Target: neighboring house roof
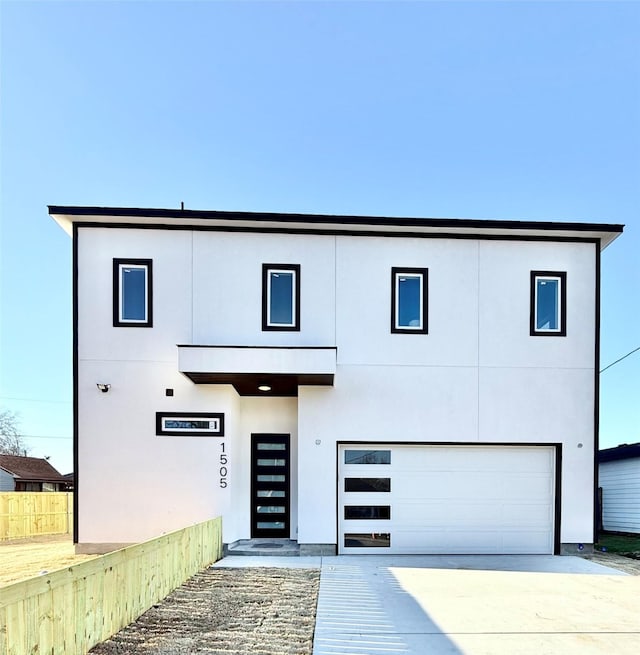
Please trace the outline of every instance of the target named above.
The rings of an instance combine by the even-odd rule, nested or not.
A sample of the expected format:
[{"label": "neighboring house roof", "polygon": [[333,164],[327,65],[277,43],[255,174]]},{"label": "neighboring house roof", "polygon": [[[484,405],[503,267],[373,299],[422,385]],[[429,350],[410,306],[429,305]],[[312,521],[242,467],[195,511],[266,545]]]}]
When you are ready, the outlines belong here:
[{"label": "neighboring house roof", "polygon": [[623,444],[616,447],[602,450],[599,451],[598,455],[598,459],[600,463],[612,461],[629,459],[634,458],[640,458],[640,443],[635,443],[633,444]]},{"label": "neighboring house roof", "polygon": [[0,455],[0,467],[13,476],[18,479],[23,480],[43,482],[64,482],[65,478],[46,460],[42,458],[8,455]]},{"label": "neighboring house roof", "polygon": [[623,231],[623,225],[568,222],[396,217],[279,213],[146,208],[50,206],[49,213],[70,235],[74,224],[129,226],[150,226],[189,229],[196,226],[208,229],[261,231],[303,233],[360,234],[364,235],[385,234],[401,236],[447,235],[469,237],[481,235],[488,238],[505,237],[572,239],[598,239],[602,250]]}]

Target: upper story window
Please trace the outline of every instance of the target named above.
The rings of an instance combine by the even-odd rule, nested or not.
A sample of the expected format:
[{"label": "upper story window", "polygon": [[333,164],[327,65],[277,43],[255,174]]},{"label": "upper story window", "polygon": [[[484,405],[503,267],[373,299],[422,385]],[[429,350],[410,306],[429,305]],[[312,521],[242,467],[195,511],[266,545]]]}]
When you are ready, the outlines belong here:
[{"label": "upper story window", "polygon": [[428,333],[427,316],[427,302],[428,268],[400,268],[392,267],[391,333],[409,333],[424,334]]},{"label": "upper story window", "polygon": [[152,327],[152,259],[113,259],[113,327]]},{"label": "upper story window", "polygon": [[262,293],[262,329],[274,331],[300,331],[300,265],[292,264],[263,264]]},{"label": "upper story window", "polygon": [[566,336],[566,272],[531,271],[531,280],[530,301],[531,305],[530,316],[530,336]]}]

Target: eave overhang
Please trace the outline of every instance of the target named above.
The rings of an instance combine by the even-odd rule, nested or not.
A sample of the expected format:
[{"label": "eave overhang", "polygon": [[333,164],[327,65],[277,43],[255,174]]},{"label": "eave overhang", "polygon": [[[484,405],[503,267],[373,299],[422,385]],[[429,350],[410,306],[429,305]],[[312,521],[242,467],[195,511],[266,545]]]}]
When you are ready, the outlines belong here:
[{"label": "eave overhang", "polygon": [[100,226],[179,229],[212,229],[216,230],[322,234],[342,234],[370,236],[449,236],[457,238],[579,240],[599,241],[602,250],[623,231],[624,226],[619,224],[543,221],[534,221],[366,216],[280,213],[218,211],[149,208],[83,207],[50,205],[49,214],[71,235],[73,224]]},{"label": "eave overhang", "polygon": [[201,345],[178,345],[178,370],[197,384],[232,384],[240,396],[297,396],[299,385],[333,386],[336,369],[337,348],[333,346],[320,347],[298,346],[223,346]]},{"label": "eave overhang", "polygon": [[640,443],[635,443],[631,444],[623,444],[612,448],[600,450],[598,454],[598,459],[599,463],[637,458],[640,458]]}]

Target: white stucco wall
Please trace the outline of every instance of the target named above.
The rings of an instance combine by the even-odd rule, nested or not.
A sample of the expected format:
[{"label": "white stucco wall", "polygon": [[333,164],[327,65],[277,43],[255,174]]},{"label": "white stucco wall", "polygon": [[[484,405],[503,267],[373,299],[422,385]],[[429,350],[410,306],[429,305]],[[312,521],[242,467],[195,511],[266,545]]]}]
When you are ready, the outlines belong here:
[{"label": "white stucco wall", "polygon": [[[159,361],[175,363],[177,355],[175,347],[176,343],[191,342],[193,329],[192,304],[192,233],[177,231],[125,230],[94,228],[79,230],[78,244],[79,314],[78,327],[79,337],[78,352],[80,360],[105,361]],[[153,258],[153,328],[113,328],[112,281],[112,258]]]},{"label": "white stucco wall", "polygon": [[[228,488],[220,489],[217,471],[222,442],[231,462],[239,458],[237,395],[231,386],[197,386],[176,372],[174,365],[161,362],[85,362],[80,364],[79,391],[82,400],[79,415],[79,458],[78,477],[79,499],[79,542],[84,543],[134,542],[142,540],[229,512],[235,472],[229,465]],[[157,411],[208,411],[225,413],[225,437],[156,436],[155,417]],[[109,393],[102,393],[95,387],[98,380],[112,384]],[[174,388],[174,397],[165,397],[165,388]]]},{"label": "white stucco wall", "polygon": [[[591,542],[593,515],[593,427],[595,299],[595,244],[266,234],[92,228],[79,230],[79,542],[133,542],[222,512],[226,543],[249,536],[250,433],[283,431],[292,435],[292,534],[302,543],[336,543],[336,445],[338,441],[521,443],[561,443],[563,447],[562,489],[562,542]],[[338,346],[335,387],[300,387],[298,398],[240,398],[230,385],[195,385],[178,372],[176,344]],[[112,261],[113,257],[153,258],[154,328],[112,328]],[[263,332],[261,328],[262,263],[301,264],[301,332]],[[389,333],[391,266],[429,268],[429,335]],[[567,271],[567,337],[530,337],[529,333],[529,274],[531,270]],[[155,412],[164,410],[225,412],[229,468],[229,487],[220,489],[216,475],[220,438],[155,436]],[[108,394],[96,390],[97,381],[112,384]],[[166,398],[164,388],[174,388],[175,396]]]},{"label": "white stucco wall", "polygon": [[[296,235],[243,234],[211,232],[194,232],[193,237],[193,344],[241,345],[335,345],[334,313],[335,309],[335,238],[331,236],[316,236],[312,238]],[[283,264],[301,264],[301,332],[262,332],[262,263]]]},{"label": "white stucco wall", "polygon": [[[326,470],[335,470],[336,441],[395,442],[561,443],[563,448],[561,542],[570,543],[593,541],[593,430],[595,302],[595,246],[588,244],[488,241],[337,238],[337,302],[338,368],[334,389],[300,388],[299,405],[301,505],[299,540],[303,543],[335,543],[336,519],[322,508],[336,503],[336,481],[327,477]],[[429,267],[429,336],[390,334],[390,266]],[[530,270],[567,271],[567,337],[533,337],[529,335]]]},{"label": "white stucco wall", "polygon": [[[250,536],[250,517],[248,509],[250,505],[251,471],[250,459],[251,449],[251,435],[261,433],[277,433],[290,434],[290,448],[291,468],[290,491],[291,506],[290,511],[290,538],[297,539],[298,498],[298,439],[297,398],[272,398],[242,397],[240,401],[239,455],[235,463],[236,481],[234,488],[234,508],[232,522],[228,532],[225,526],[225,541],[230,542]],[[230,521],[225,521],[226,525],[230,525]]]}]

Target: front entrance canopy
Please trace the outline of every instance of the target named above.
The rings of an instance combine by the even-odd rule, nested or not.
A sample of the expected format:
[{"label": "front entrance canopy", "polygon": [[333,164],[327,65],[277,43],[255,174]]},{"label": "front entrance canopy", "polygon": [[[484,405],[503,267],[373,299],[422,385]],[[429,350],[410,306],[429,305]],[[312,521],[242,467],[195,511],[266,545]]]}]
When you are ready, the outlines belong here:
[{"label": "front entrance canopy", "polygon": [[241,396],[298,396],[298,385],[316,385],[333,386],[336,369],[337,347],[286,347],[178,345],[178,370],[197,384],[231,384]]}]

